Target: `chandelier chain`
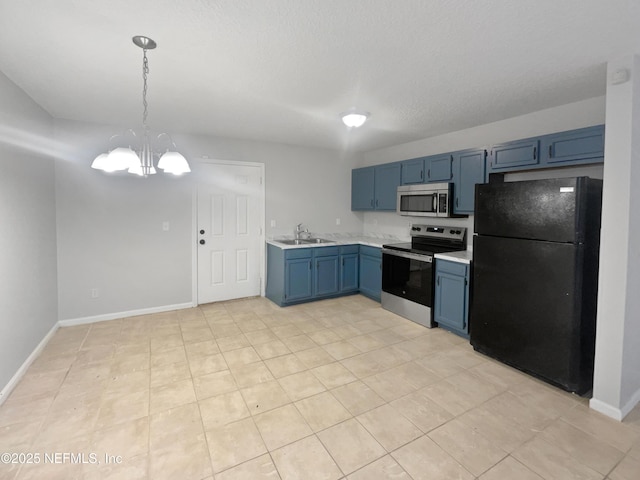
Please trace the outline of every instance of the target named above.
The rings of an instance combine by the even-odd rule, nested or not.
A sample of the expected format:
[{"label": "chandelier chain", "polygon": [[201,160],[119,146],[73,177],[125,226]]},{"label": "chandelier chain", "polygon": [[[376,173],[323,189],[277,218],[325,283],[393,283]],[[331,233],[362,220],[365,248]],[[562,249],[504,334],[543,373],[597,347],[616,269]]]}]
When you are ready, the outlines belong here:
[{"label": "chandelier chain", "polygon": [[148,129],[147,121],[148,113],[147,92],[148,88],[147,81],[149,70],[148,61],[146,53],[147,53],[147,49],[143,49],[143,125],[146,132]]}]

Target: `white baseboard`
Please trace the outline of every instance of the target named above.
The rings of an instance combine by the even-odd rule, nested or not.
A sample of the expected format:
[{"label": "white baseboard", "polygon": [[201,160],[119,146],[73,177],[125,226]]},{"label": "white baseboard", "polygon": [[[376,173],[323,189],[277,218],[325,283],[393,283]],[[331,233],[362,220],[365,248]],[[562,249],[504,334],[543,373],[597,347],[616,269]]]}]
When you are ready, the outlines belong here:
[{"label": "white baseboard", "polygon": [[589,403],[590,408],[616,420],[621,421],[629,414],[634,407],[640,403],[640,388],[631,397],[627,403],[620,408],[615,407],[598,399],[592,398]]},{"label": "white baseboard", "polygon": [[626,417],[635,407],[636,405],[640,404],[640,389],[638,389],[631,397],[629,401],[621,408],[622,416],[622,418]]},{"label": "white baseboard", "polygon": [[616,420],[621,421],[622,419],[622,414],[621,410],[606,403],[598,399],[592,398],[589,402],[589,407],[594,410]]},{"label": "white baseboard", "polygon": [[192,303],[185,303],[181,304],[178,304],[147,308],[129,311],[112,313],[80,318],[60,320],[58,323],[62,327],[64,327],[80,325],[123,318],[156,313],[160,313],[168,311],[178,310],[195,307]]},{"label": "white baseboard", "polygon": [[22,378],[30,366],[40,354],[46,345],[53,336],[60,326],[58,321],[54,325],[23,363],[14,375],[2,389],[0,392],[0,404],[1,406]]}]

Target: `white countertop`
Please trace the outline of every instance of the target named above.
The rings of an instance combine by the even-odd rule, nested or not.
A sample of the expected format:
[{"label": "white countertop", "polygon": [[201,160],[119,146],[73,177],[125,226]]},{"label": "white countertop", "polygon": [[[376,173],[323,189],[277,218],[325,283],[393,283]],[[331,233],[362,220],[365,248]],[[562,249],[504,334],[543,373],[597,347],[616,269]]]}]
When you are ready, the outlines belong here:
[{"label": "white countertop", "polygon": [[441,259],[461,263],[470,264],[472,260],[473,256],[471,250],[465,250],[467,251],[462,251],[438,253],[433,256],[437,259]]},{"label": "white countertop", "polygon": [[396,237],[388,236],[374,236],[360,235],[338,234],[320,234],[316,237],[331,241],[327,243],[313,244],[290,245],[279,242],[280,239],[291,239],[291,237],[270,239],[266,240],[267,243],[283,249],[310,248],[317,248],[344,245],[353,245],[355,244],[381,248],[383,244],[394,243],[398,243],[402,241]]}]

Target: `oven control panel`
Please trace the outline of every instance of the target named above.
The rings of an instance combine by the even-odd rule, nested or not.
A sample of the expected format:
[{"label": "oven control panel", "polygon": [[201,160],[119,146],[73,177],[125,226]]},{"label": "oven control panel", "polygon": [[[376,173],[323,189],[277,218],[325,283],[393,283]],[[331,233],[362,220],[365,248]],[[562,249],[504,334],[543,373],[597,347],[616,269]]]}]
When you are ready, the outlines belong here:
[{"label": "oven control panel", "polygon": [[461,241],[466,237],[466,227],[450,226],[439,226],[420,224],[412,224],[410,231],[411,236],[417,236],[438,239],[436,238]]}]

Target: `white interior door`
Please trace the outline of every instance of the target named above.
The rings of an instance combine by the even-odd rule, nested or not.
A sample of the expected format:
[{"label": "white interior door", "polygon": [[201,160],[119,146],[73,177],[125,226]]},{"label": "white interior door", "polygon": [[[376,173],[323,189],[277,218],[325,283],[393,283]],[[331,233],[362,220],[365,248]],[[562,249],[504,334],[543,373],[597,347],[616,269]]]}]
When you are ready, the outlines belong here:
[{"label": "white interior door", "polygon": [[211,164],[199,165],[197,193],[197,296],[198,304],[261,295],[261,272],[262,224],[263,201],[261,176],[262,172],[261,166],[248,164]]}]

